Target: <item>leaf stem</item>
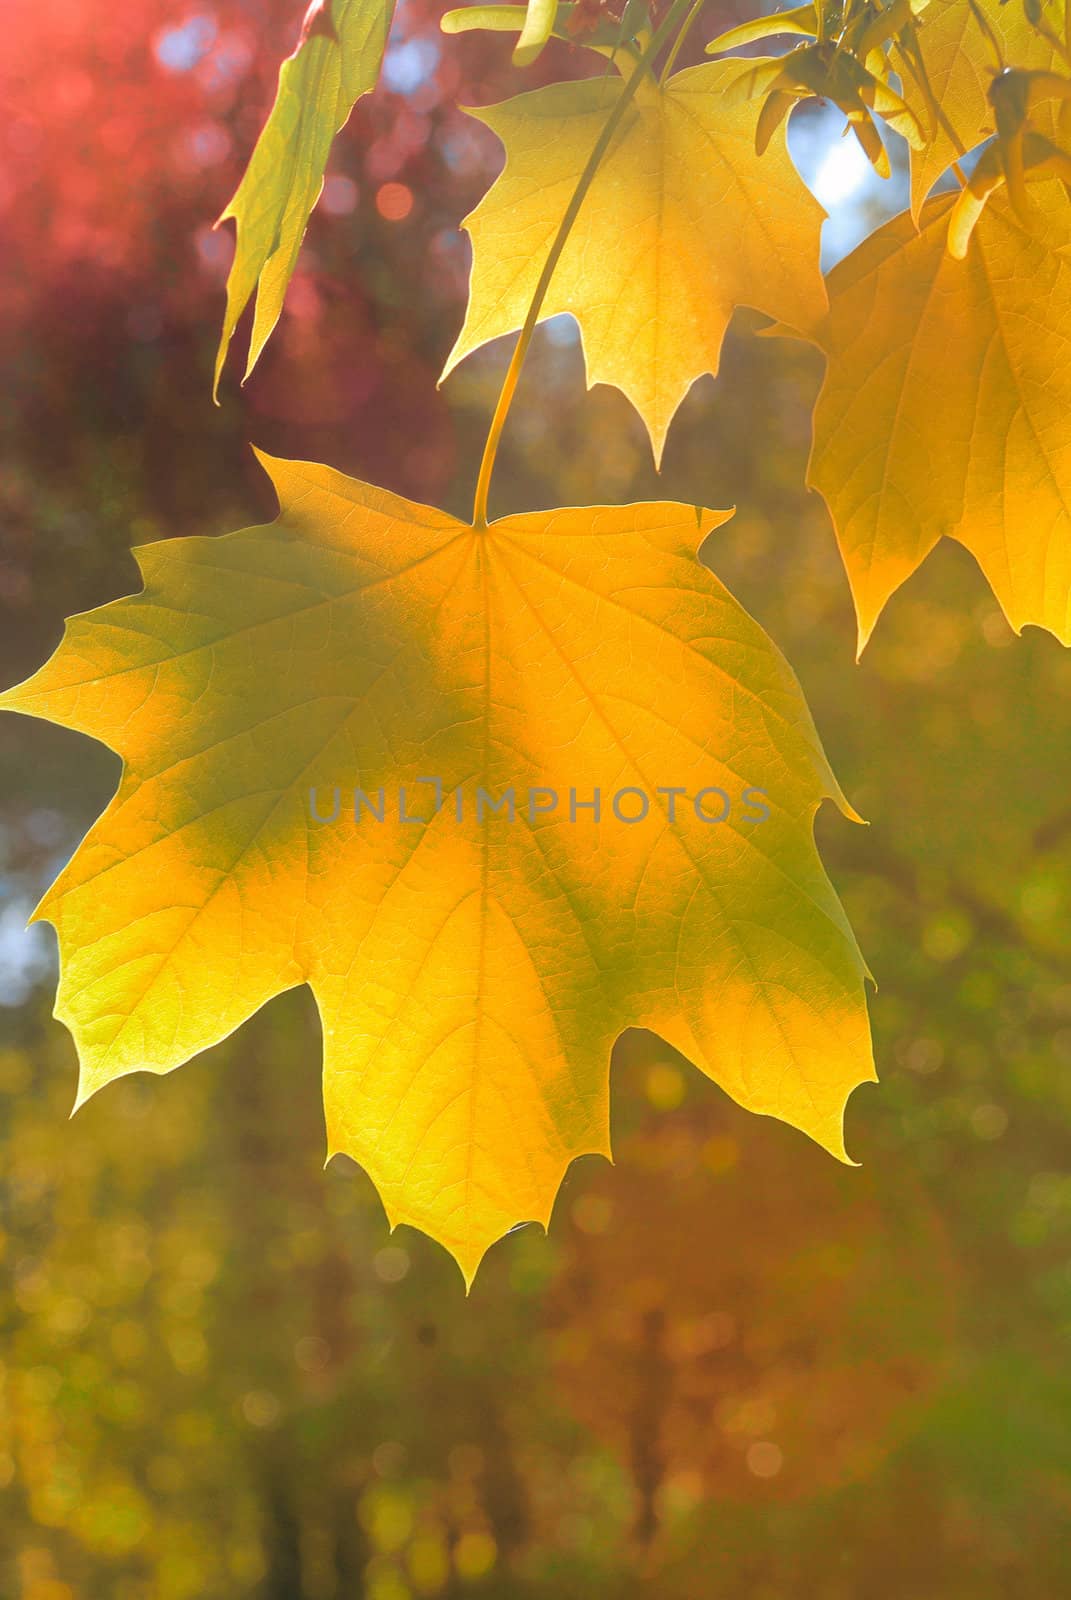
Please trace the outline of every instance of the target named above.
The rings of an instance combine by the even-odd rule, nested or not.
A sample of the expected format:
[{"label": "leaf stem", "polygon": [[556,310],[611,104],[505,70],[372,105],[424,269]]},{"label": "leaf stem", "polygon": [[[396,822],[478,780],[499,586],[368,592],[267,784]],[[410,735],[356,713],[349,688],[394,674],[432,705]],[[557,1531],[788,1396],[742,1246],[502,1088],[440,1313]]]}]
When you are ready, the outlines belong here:
[{"label": "leaf stem", "polygon": [[475,493],[472,522],[475,529],[486,529],[489,490],[500,440],[516,390],[521,370],[554,272],[570,232],[600,164],[646,72],[693,0],[674,0],[672,7],[649,41],[624,84],[585,165],[557,231],[538,281],[496,403],[480,465]]},{"label": "leaf stem", "polygon": [[674,41],[660,75],[659,82],[663,85],[671,72],[683,45],[692,27],[697,20],[706,3],[706,0],[694,0],[692,7],[684,21]]},{"label": "leaf stem", "polygon": [[[939,127],[962,156],[966,154],[966,148],[944,111],[934,90],[913,22],[910,26],[910,41],[914,56],[897,39],[894,46],[898,63],[902,65],[920,88],[927,103],[927,110],[933,120],[930,127]],[[962,186],[965,181],[957,163],[951,163]]]}]

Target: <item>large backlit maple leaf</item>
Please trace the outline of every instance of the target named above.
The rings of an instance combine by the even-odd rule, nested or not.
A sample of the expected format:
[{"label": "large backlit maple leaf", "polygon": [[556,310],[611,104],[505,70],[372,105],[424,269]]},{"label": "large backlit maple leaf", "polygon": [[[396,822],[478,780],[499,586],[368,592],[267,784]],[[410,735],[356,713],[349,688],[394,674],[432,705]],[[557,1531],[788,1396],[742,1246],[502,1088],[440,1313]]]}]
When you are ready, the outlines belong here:
[{"label": "large backlit maple leaf", "polygon": [[829,504],[855,600],[862,649],[889,597],[917,568],[943,535],[959,540],[976,557],[1014,629],[1033,622],[1071,643],[1071,206],[1057,183],[1036,186],[1040,203],[1025,226],[1001,195],[991,198],[975,227],[965,261],[952,258],[947,248],[950,197],[930,202],[919,234],[906,213],[874,233],[829,275],[830,313],[816,337],[829,359],[816,410],[809,480]]},{"label": "large backlit maple leaf", "polygon": [[182,538],[141,549],[144,591],[72,620],[53,659],[0,704],[81,730],[112,746],[125,760],[119,791],[37,911],[57,926],[63,969],[57,1012],[75,1034],[81,1060],[80,1100],[131,1070],[168,1071],[225,1036],[273,995],[308,981],[322,1015],[328,1143],[369,1170],[392,1221],[416,1224],[446,1244],[470,1278],[486,1246],[521,1219],[547,1220],[564,1168],[583,1151],[608,1151],[608,1062],[614,1038],[630,1024],[649,1027],[686,1053],[744,1106],[786,1119],[842,1157],[842,1109],[851,1087],[872,1076],[860,954],[813,845],[812,818],[824,795],[841,800],[796,681],[777,649],[694,555],[702,536],[726,515],[667,503],[510,516],[481,531],[316,465],[267,460],[283,508],[277,522],[218,538]]},{"label": "large backlit maple leaf", "polygon": [[[808,327],[826,306],[818,258],[823,211],[798,178],[780,133],[761,158],[755,151],[756,102],[732,100],[726,91],[741,74],[740,61],[709,63],[671,76],[663,88],[645,79],[596,173],[555,269],[540,319],[571,312],[580,327],[589,382],[620,387],[642,414],[659,461],[669,425],[692,383],[704,373],[717,373],[723,337],[735,307],[748,305],[795,327]],[[501,138],[507,154],[503,173],[463,224],[472,237],[474,257],[466,319],[442,375],[480,345],[522,327],[559,224],[623,85],[607,76],[585,81],[555,84],[473,113]]]}]

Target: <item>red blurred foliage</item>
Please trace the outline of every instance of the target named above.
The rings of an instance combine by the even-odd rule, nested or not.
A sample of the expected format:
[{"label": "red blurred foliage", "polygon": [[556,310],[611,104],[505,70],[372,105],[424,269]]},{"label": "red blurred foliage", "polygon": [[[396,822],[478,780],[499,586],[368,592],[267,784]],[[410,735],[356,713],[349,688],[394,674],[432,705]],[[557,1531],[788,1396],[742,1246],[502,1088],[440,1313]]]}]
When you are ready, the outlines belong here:
[{"label": "red blurred foliage", "polygon": [[[243,329],[224,378],[221,412],[210,404],[211,369],[232,245],[230,227],[212,228],[235,187],[274,97],[279,63],[297,45],[306,6],[296,0],[6,0],[0,62],[0,220],[6,259],[0,278],[0,357],[10,378],[0,397],[6,458],[18,462],[22,491],[0,482],[0,512],[23,529],[42,513],[27,501],[25,484],[44,485],[65,505],[127,523],[107,536],[112,547],[150,530],[191,532],[222,525],[252,497],[270,515],[270,500],[243,444],[251,439],[277,454],[321,458],[411,496],[462,508],[481,437],[458,439],[450,395],[436,390],[436,377],[460,323],[469,249],[457,226],[488,185],[501,159],[493,136],[457,108],[499,99],[549,80],[605,70],[605,62],[580,48],[553,40],[533,69],[519,74],[510,66],[511,37],[478,33],[444,39],[437,24],[444,0],[400,0],[380,87],[360,102],[331,154],[325,198],[315,212],[280,326],[246,389],[240,389]],[[17,595],[26,553],[4,551]]]},{"label": "red blurred foliage", "polygon": [[[359,106],[332,156],[333,189],[317,214],[276,342],[238,407],[239,355],[227,373],[224,417],[211,411],[207,377],[232,247],[229,230],[211,227],[237,183],[274,95],[279,63],[298,41],[304,7],[287,0],[119,0],[102,7],[98,0],[9,0],[0,65],[0,207],[7,259],[0,281],[0,349],[12,378],[1,421],[17,456],[75,486],[87,478],[86,452],[106,439],[135,434],[148,511],[172,524],[193,507],[189,469],[204,488],[246,434],[291,454],[312,448],[368,471],[427,496],[441,492],[454,464],[449,415],[434,386],[440,355],[450,342],[465,281],[465,247],[453,230],[486,181],[484,158],[494,147],[454,109],[457,98],[480,98],[486,42],[443,45],[434,9],[407,5],[385,85]],[[375,207],[385,184],[410,190],[410,207]],[[509,55],[492,39],[489,59]],[[462,62],[477,72],[462,84]]]},{"label": "red blurred foliage", "polygon": [[910,1185],[901,1169],[852,1171],[825,1158],[800,1139],[774,1139],[760,1118],[752,1125],[708,1102],[650,1120],[649,1127],[615,1143],[615,1168],[591,1167],[569,1220],[565,1261],[547,1305],[560,1393],[575,1415],[631,1463],[638,1492],[636,1532],[651,1538],[670,1503],[717,1499],[796,1499],[866,1477],[910,1427],[943,1377],[940,1355],[950,1342],[955,1313],[955,1268],[939,1218],[921,1187]]},{"label": "red blurred foliage", "polygon": [[[172,0],[122,0],[103,8],[93,0],[54,0],[44,7],[33,0],[12,0],[6,9],[0,84],[6,154],[0,197],[14,259],[0,286],[0,315],[26,315],[73,271],[128,280],[161,268],[162,215],[185,211],[202,219],[208,171],[222,205],[233,170],[234,141],[263,98],[248,81],[255,72],[260,38],[273,29],[267,6],[250,6],[234,0],[178,15]],[[172,254],[172,286],[186,284]],[[231,126],[236,98],[247,104]]]}]

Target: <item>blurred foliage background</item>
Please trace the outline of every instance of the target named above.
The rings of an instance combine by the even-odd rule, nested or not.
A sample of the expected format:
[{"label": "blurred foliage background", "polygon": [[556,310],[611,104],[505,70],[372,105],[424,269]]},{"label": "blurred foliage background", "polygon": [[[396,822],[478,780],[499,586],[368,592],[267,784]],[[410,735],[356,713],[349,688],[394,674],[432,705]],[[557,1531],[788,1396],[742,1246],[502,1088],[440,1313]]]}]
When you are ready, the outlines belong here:
[{"label": "blurred foliage background", "polygon": [[[626,1035],[613,1065],[615,1163],[579,1162],[566,1179],[549,1236],[521,1228],[492,1251],[468,1300],[446,1255],[407,1228],[390,1236],[369,1180],[342,1159],[324,1170],[317,1022],[307,994],[279,998],[233,1038],[168,1079],[125,1079],[68,1121],[76,1080],[72,1045],[48,1015],[55,957],[51,929],[22,930],[35,898],[113,791],[116,759],[78,736],[12,716],[0,722],[0,1241],[0,1595],[16,1600],[581,1600],[998,1600],[1051,1600],[1071,1592],[1071,905],[1071,657],[1038,631],[1014,640],[970,558],[945,542],[895,600],[858,668],[849,600],[824,507],[802,487],[818,359],[801,344],[752,338],[741,314],[718,383],[700,382],[673,430],[660,484],[636,419],[614,391],[585,392],[575,334],[557,323],[538,339],[492,491],[494,510],[662,495],[740,509],[704,554],[796,665],[843,786],[871,826],[820,816],[820,842],[880,986],[872,1003],[882,1084],[860,1090],[848,1110],[852,1171],[779,1124],[747,1116],[653,1037]],[[275,509],[246,443],[318,460],[465,514],[505,352],[493,346],[437,392],[434,378],[459,324],[468,256],[457,226],[496,170],[495,140],[455,109],[514,92],[507,39],[441,38],[429,0],[402,4],[380,91],[362,103],[338,145],[279,332],[246,390],[230,371],[219,410],[208,399],[230,240],[210,227],[234,187],[297,31],[301,0],[6,0],[0,70],[0,338],[7,381],[0,390],[0,671],[13,683],[51,651],[65,617],[134,588],[130,544],[266,521]],[[826,251],[837,254],[904,197],[902,161],[886,194],[853,172],[835,125],[814,114],[794,119],[793,151],[833,213]],[[529,81],[590,70],[577,51],[553,45]],[[747,12],[712,6],[709,33]]]}]

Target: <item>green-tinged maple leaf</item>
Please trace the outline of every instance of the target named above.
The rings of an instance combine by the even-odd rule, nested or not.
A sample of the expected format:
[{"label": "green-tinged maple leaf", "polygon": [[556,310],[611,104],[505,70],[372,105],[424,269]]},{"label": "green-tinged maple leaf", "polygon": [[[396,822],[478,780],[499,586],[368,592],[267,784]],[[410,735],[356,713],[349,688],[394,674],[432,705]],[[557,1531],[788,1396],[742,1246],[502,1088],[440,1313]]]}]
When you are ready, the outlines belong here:
[{"label": "green-tinged maple leaf", "polygon": [[[926,129],[932,129],[932,140],[923,148],[910,152],[912,212],[917,221],[922,205],[934,184],[953,162],[995,131],[995,118],[988,92],[998,68],[994,46],[973,14],[971,0],[930,0],[916,20],[918,43],[932,100],[943,115],[937,116],[922,84],[915,82],[902,63],[905,97]],[[1007,65],[1032,70],[1047,70],[1059,65],[1059,57],[1042,32],[1029,21],[1023,0],[975,0]],[[1062,5],[1049,5],[1042,11],[1050,32],[1063,32]],[[1038,124],[1041,132],[1054,132],[1051,112]]]},{"label": "green-tinged maple leaf", "polygon": [[[580,327],[589,383],[607,382],[622,389],[643,416],[658,460],[672,417],[697,376],[717,372],[723,337],[735,306],[747,305],[800,328],[814,321],[826,305],[818,261],[822,209],[805,188],[790,161],[782,132],[761,158],[754,149],[758,104],[729,101],[725,90],[742,74],[740,61],[704,65],[673,75],[662,88],[645,79],[593,179],[551,280],[540,319],[571,312]],[[555,84],[473,113],[496,133],[507,150],[505,170],[464,224],[473,241],[474,261],[465,323],[444,368],[444,377],[473,349],[522,325],[563,214],[622,86],[616,79]]]},{"label": "green-tinged maple leaf", "polygon": [[1036,624],[1071,643],[1071,205],[1057,183],[1046,182],[1027,228],[1001,194],[991,198],[976,225],[965,260],[954,259],[946,247],[952,196],[929,202],[919,234],[906,212],[873,234],[829,275],[830,313],[816,337],[829,359],[816,409],[809,482],[822,493],[831,511],[856,604],[861,650],[886,602],[944,535],[960,541],[976,557],[1014,629]]},{"label": "green-tinged maple leaf", "polygon": [[218,220],[236,222],[236,249],[227,284],[227,302],[215,368],[215,388],[219,383],[229,346],[241,315],[255,293],[256,302],[245,376],[251,373],[278,320],[310,215],[322,190],[325,168],[332,141],[349,117],[355,101],[375,86],[393,14],[393,0],[312,0],[298,46],[281,67],[276,98],[237,191]]},{"label": "green-tinged maple leaf", "polygon": [[582,1152],[608,1152],[608,1063],[613,1040],[628,1025],[647,1026],[685,1052],[744,1106],[792,1122],[841,1158],[843,1106],[853,1086],[873,1076],[863,993],[864,965],[813,843],[812,818],[824,795],[843,805],[793,673],[764,633],[695,557],[696,544],[727,514],[662,503],[509,516],[481,531],[317,465],[266,460],[283,508],[278,521],[219,538],[182,538],[141,549],[144,591],[71,620],[55,656],[0,704],[94,735],[124,757],[119,791],[37,911],[57,927],[63,964],[57,1014],[72,1030],[81,1056],[80,1102],[110,1080],[139,1069],[165,1073],[228,1034],[277,992],[308,982],[322,1017],[328,1143],[371,1173],[392,1221],[418,1225],[448,1246],[469,1278],[487,1246],[521,1219],[547,1220],[565,1167]]}]

